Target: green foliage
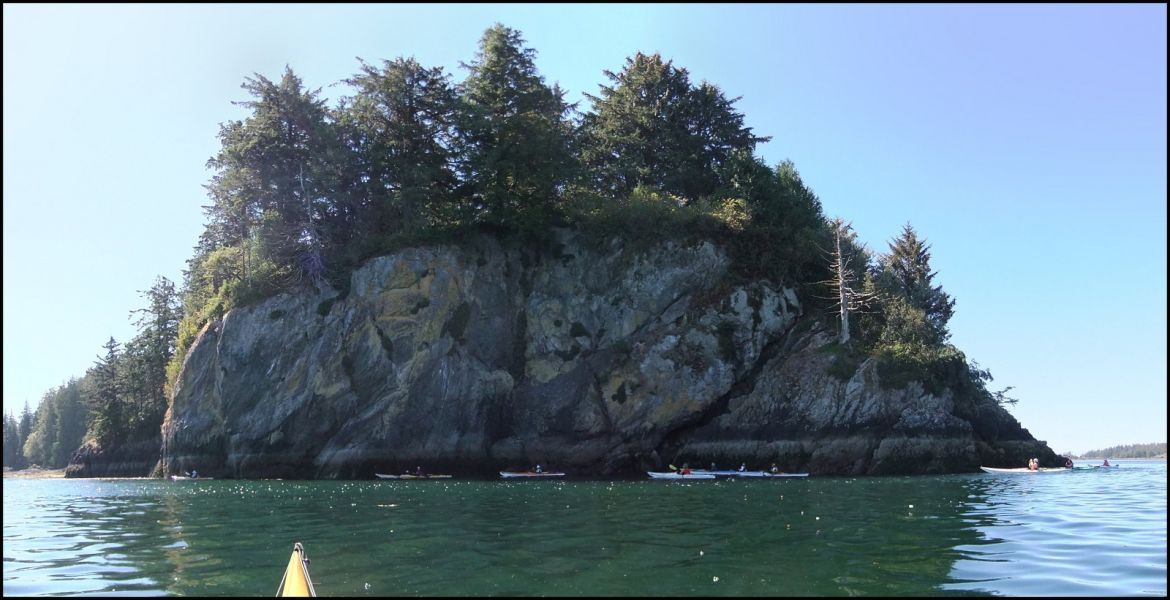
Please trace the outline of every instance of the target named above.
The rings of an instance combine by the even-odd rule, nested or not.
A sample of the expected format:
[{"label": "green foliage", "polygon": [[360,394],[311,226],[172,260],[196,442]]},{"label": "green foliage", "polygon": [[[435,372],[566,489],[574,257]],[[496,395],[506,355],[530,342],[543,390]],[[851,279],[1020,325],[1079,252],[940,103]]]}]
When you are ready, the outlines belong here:
[{"label": "green foliage", "polygon": [[49,468],[62,468],[66,466],[71,455],[81,444],[86,431],[88,415],[82,402],[79,382],[71,379],[68,383],[48,391],[44,395],[32,420],[32,428],[23,447],[23,453],[28,464],[34,464]]},{"label": "green foliage", "polygon": [[937,393],[946,388],[962,384],[969,379],[966,374],[968,369],[964,355],[951,345],[929,346],[897,342],[893,344],[879,346],[876,353],[878,360],[878,373],[882,386],[886,388],[901,388],[913,380],[922,383],[925,390],[932,393]]},{"label": "green foliage", "polygon": [[20,434],[19,425],[12,414],[6,413],[4,417],[3,446],[3,466],[15,469],[19,469],[25,466],[23,448],[23,441]]},{"label": "green foliage", "polygon": [[844,345],[834,342],[822,347],[819,351],[833,355],[834,358],[828,369],[829,374],[842,381],[846,381],[853,377],[860,365],[868,356],[855,345]]},{"label": "green foliage", "polygon": [[[320,278],[323,271],[323,253],[326,243],[323,220],[331,210],[329,199],[337,188],[337,173],[330,161],[340,144],[335,127],[327,121],[328,112],[316,91],[305,91],[300,79],[287,67],[279,85],[258,74],[241,85],[255,99],[237,103],[253,110],[248,119],[222,125],[220,133],[221,151],[207,163],[216,173],[207,187],[214,204],[207,208],[211,222],[200,243],[207,253],[224,246],[246,247],[249,242],[258,242],[259,261],[270,261],[277,272]],[[250,279],[252,268],[250,252],[242,252],[238,269],[244,281]]]},{"label": "green foliage", "polygon": [[344,81],[357,89],[357,94],[343,102],[337,118],[352,155],[353,203],[349,205],[355,216],[355,224],[363,235],[381,235],[412,231],[431,225],[446,203],[454,202],[453,193],[457,180],[453,168],[455,144],[456,95],[441,67],[426,69],[412,58],[400,58],[393,61],[384,61],[381,71],[361,61],[362,72]]},{"label": "green foliage", "polygon": [[593,193],[576,190],[570,219],[580,225],[587,238],[598,244],[603,244],[616,237],[624,239],[638,247],[646,247],[666,239],[683,239],[706,233],[723,233],[724,229],[716,219],[705,211],[707,205],[697,204],[688,206],[678,197],[640,184],[624,200],[614,201]]},{"label": "green foliage", "polygon": [[103,446],[116,446],[125,430],[125,418],[123,390],[123,381],[119,373],[119,363],[122,355],[118,344],[112,336],[104,346],[106,353],[104,357],[100,356],[85,378],[88,385],[84,396],[92,417],[87,435]]},{"label": "green foliage", "polygon": [[569,109],[558,86],[549,88],[537,73],[534,61],[535,50],[525,47],[519,31],[497,24],[484,32],[475,61],[463,65],[470,72],[460,88],[462,103],[459,119],[459,137],[464,153],[462,162],[464,185],[476,222],[518,229],[523,232],[538,233],[559,216],[558,191],[569,179],[575,161],[570,150],[571,125],[564,118]]},{"label": "green foliage", "polygon": [[901,235],[890,243],[890,252],[879,260],[875,275],[876,282],[883,291],[903,299],[922,313],[933,332],[932,338],[941,343],[950,336],[946,326],[953,313],[954,301],[943,291],[941,286],[933,286],[932,281],[936,273],[931,271],[929,263],[929,245],[919,238],[908,222],[904,227]]},{"label": "green foliage", "polygon": [[598,96],[586,94],[594,108],[583,118],[581,158],[591,170],[590,178],[600,191],[615,197],[624,197],[643,184],[683,197],[687,203],[712,194],[721,184],[720,171],[736,151],[752,152],[756,144],[769,138],[755,137],[743,123],[743,116],[731,107],[737,99],[727,99],[717,87],[706,82],[693,87],[686,69],[677,68],[657,54],[647,55],[640,52],[627,59],[623,72],[604,71],[613,85],[602,85]]}]

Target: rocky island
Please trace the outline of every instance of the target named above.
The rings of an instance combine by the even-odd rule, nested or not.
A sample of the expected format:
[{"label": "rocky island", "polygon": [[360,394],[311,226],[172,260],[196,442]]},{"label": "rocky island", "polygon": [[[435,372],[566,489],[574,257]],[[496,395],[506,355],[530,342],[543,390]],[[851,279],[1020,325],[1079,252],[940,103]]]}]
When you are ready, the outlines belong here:
[{"label": "rocky island", "polygon": [[52,392],[24,445],[29,462],[67,468],[66,476],[160,476],[194,470],[216,478],[362,478],[422,465],[434,472],[491,478],[498,470],[543,463],[582,477],[628,476],[676,463],[752,465],[828,476],[974,472],[981,466],[1064,465],[1004,409],[1017,400],[985,387],[991,376],[947,341],[955,302],[934,280],[928,246],[908,222],[885,254],[868,250],[844,218],[826,218],[820,201],[788,159],[770,167],[755,152],[762,141],[716,84],[692,82],[687,70],[656,54],[635,53],[576,117],[561,88],[544,82],[519,31],[497,24],[486,31],[461,83],[408,57],[367,64],[345,82],[354,91],[331,108],[288,67],[278,82],[258,75],[246,79],[248,118],[221,124],[204,227],[180,290],[160,277],[138,322],[141,333],[122,348],[113,338],[86,377]]}]

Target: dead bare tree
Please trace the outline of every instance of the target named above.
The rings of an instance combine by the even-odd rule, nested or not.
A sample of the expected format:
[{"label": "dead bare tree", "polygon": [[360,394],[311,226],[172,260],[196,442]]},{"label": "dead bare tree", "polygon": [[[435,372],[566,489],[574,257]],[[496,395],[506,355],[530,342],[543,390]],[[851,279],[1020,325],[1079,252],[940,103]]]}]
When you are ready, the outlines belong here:
[{"label": "dead bare tree", "polygon": [[839,313],[841,330],[839,342],[846,345],[850,338],[849,319],[850,313],[864,311],[877,297],[876,293],[863,292],[856,289],[857,279],[850,263],[852,257],[842,249],[842,238],[848,237],[852,224],[836,217],[829,222],[834,231],[834,248],[830,252],[822,249],[830,263],[833,275],[832,279],[818,283],[831,286],[835,294],[830,298],[835,300],[834,309]]}]

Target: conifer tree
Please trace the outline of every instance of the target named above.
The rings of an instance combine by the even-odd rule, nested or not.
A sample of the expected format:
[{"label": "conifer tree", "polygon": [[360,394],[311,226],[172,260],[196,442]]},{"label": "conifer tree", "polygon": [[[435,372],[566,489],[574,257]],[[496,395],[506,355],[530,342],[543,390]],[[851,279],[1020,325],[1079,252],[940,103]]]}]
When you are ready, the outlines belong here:
[{"label": "conifer tree", "polygon": [[51,452],[52,464],[57,468],[61,468],[67,465],[71,456],[82,444],[87,427],[88,415],[82,400],[80,388],[80,381],[76,379],[71,379],[59,389],[55,397],[56,402],[58,430]]},{"label": "conifer tree", "polygon": [[157,435],[166,409],[166,367],[175,350],[181,316],[181,309],[174,284],[164,277],[159,276],[150,290],[140,292],[148,301],[148,307],[130,312],[131,316],[138,314],[135,324],[139,329],[139,334],[126,345],[121,374],[126,407],[127,433],[137,437]]},{"label": "conifer tree", "polygon": [[460,145],[464,154],[463,177],[472,210],[482,222],[494,225],[515,226],[532,231],[557,218],[557,197],[574,170],[570,148],[570,124],[564,119],[571,107],[563,100],[564,92],[557,86],[549,87],[537,72],[534,61],[536,51],[525,47],[519,31],[497,24],[483,33],[474,62],[461,64],[470,72],[461,86],[462,116],[459,128]]},{"label": "conifer tree", "polygon": [[739,98],[727,99],[716,85],[705,82],[696,87],[691,84],[687,70],[675,67],[658,54],[647,55],[640,52],[626,59],[626,67],[619,73],[604,71],[612,85],[602,85],[598,96],[586,94],[594,105],[583,121],[582,161],[597,173],[595,184],[604,191],[624,199],[637,185],[649,185],[692,201],[712,194],[721,184],[719,173],[737,151],[752,153],[756,144],[771,138],[755,136],[743,123],[743,116],[732,108]]},{"label": "conifer tree", "polygon": [[21,458],[23,454],[18,423],[15,418],[11,413],[5,413],[4,418],[3,443],[3,465],[15,469],[21,468]]},{"label": "conifer tree", "polygon": [[[219,136],[222,144],[220,152],[207,163],[217,171],[207,189],[214,202],[207,208],[211,223],[201,244],[211,249],[227,245],[240,247],[241,274],[247,280],[260,261],[271,261],[279,277],[286,276],[294,280],[304,274],[314,278],[320,277],[324,267],[324,243],[320,229],[321,217],[330,210],[330,192],[336,176],[327,159],[336,143],[333,131],[326,119],[328,112],[317,91],[305,91],[301,79],[287,66],[280,82],[276,83],[259,74],[247,79],[242,85],[255,99],[236,103],[254,111],[247,119],[222,125]],[[248,246],[251,242],[256,245],[254,260]]]},{"label": "conifer tree", "polygon": [[930,246],[918,238],[917,233],[910,224],[906,222],[900,236],[890,242],[890,251],[879,262],[877,280],[884,289],[904,299],[912,307],[922,311],[933,332],[936,343],[942,343],[950,336],[946,326],[952,315],[955,303],[940,285],[933,285],[933,279],[936,274],[930,267]]},{"label": "conifer tree", "polygon": [[122,392],[122,380],[120,373],[121,352],[118,344],[112,336],[103,347],[106,351],[105,357],[100,356],[88,373],[89,390],[85,397],[92,417],[87,435],[103,445],[114,446],[120,443],[125,430],[125,421]]},{"label": "conifer tree", "polygon": [[355,157],[356,179],[362,182],[359,223],[366,225],[363,230],[370,235],[415,231],[428,224],[428,216],[449,200],[455,185],[453,146],[456,100],[455,93],[441,67],[426,69],[413,58],[400,58],[393,61],[384,61],[381,70],[361,61],[362,72],[344,81],[358,89],[354,97],[345,99],[340,113],[348,143]]}]

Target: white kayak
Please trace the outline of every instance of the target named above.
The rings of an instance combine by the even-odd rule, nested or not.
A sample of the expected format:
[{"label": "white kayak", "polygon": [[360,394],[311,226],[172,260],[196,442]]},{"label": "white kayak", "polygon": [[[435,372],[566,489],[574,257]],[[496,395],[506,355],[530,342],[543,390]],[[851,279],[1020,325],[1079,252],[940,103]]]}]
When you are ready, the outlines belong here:
[{"label": "white kayak", "polygon": [[647,472],[652,479],[687,480],[707,480],[716,479],[715,474],[705,473],[697,473],[693,471],[687,474],[675,472]]},{"label": "white kayak", "polygon": [[566,474],[562,472],[536,472],[532,471],[520,472],[513,472],[501,471],[499,475],[503,478],[549,478],[562,477]]},{"label": "white kayak", "polygon": [[980,466],[984,472],[996,474],[1041,474],[1067,472],[1073,470],[1067,467],[1049,468],[1040,468],[1037,470],[1031,470],[1026,467],[1014,468],[998,468],[986,467]]},{"label": "white kayak", "polygon": [[171,475],[170,478],[173,481],[201,480],[210,480],[215,478],[209,477],[192,477],[177,475]]}]

